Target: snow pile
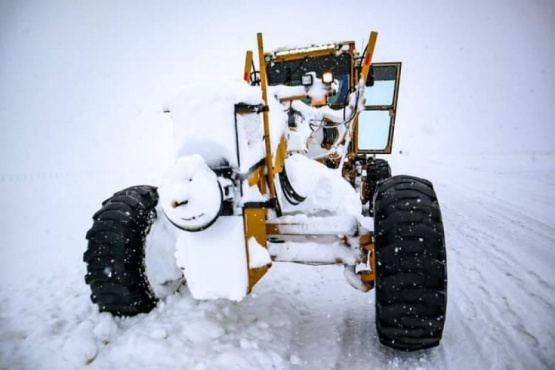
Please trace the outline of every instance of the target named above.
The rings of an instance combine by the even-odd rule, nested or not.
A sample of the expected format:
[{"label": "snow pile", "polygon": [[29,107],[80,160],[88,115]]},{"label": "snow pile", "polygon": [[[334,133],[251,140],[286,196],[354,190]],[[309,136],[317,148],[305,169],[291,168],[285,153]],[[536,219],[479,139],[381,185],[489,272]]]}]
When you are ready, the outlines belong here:
[{"label": "snow pile", "polygon": [[249,267],[253,269],[263,267],[271,264],[272,260],[267,248],[264,247],[258,243],[254,237],[252,237],[247,241],[248,249],[249,263]]},{"label": "snow pile", "polygon": [[[268,249],[270,254],[278,261],[284,262],[299,261],[307,263],[334,264],[338,262],[353,266],[358,262],[361,253],[357,250],[346,246],[341,239],[329,242],[316,242],[310,241],[294,242],[286,241],[288,242],[269,243]],[[357,278],[360,282],[360,277]]]},{"label": "snow pile", "polygon": [[[98,313],[97,308],[89,302],[89,290],[81,281],[81,274],[72,274],[73,279],[62,279],[61,272],[49,279],[45,279],[38,290],[31,292],[32,284],[22,288],[28,295],[15,294],[23,287],[2,288],[0,296],[3,312],[0,322],[0,368],[29,369],[113,369],[163,368],[208,369],[287,369],[302,362],[293,346],[294,328],[300,317],[293,302],[283,301],[281,294],[273,294],[261,296],[252,295],[239,304],[228,301],[196,301],[185,287],[178,293],[170,296],[149,314],[128,318],[118,318],[106,313]],[[58,289],[54,291],[47,289],[55,283]],[[6,296],[12,297],[8,302]]]},{"label": "snow pile", "polygon": [[281,201],[285,213],[291,212],[314,213],[322,211],[328,214],[360,216],[361,212],[361,205],[359,197],[352,187],[346,180],[342,178],[339,171],[331,169],[320,163],[299,154],[294,154],[287,158],[285,165],[288,177],[295,191],[302,196],[306,196],[306,200],[298,205],[292,205],[282,198]]},{"label": "snow pile", "polygon": [[160,201],[165,215],[175,226],[183,230],[196,231],[209,227],[219,215],[222,205],[222,191],[216,175],[206,164],[205,160],[198,154],[178,157],[175,164],[165,178],[158,191],[160,195]]},{"label": "snow pile", "polygon": [[248,271],[246,249],[244,236],[243,217],[230,217],[220,217],[208,230],[197,232],[182,232],[178,239],[176,255],[178,266],[183,269],[188,286],[193,296],[197,299],[227,299],[238,301],[246,297],[248,286]]},{"label": "snow pile", "polygon": [[[62,350],[64,359],[73,367],[78,367],[82,365],[88,365],[93,361],[97,354],[98,349],[96,343],[95,336],[93,332],[94,327],[92,321],[87,320],[78,325],[78,327],[70,333],[63,346]],[[99,333],[99,339],[104,342],[108,340],[106,332],[102,330],[102,325],[99,325],[99,329],[95,331]]]},{"label": "snow pile", "polygon": [[[232,185],[231,180],[222,177],[218,178],[215,171],[221,167],[230,166],[242,174],[265,157],[262,117],[260,113],[237,113],[234,106],[239,103],[254,105],[260,104],[260,88],[248,86],[243,82],[227,82],[219,84],[198,84],[187,87],[173,99],[167,108],[172,114],[178,159],[159,189],[161,207],[166,218],[178,229],[175,257],[193,296],[198,299],[223,299],[242,300],[248,291],[248,258],[252,259],[250,267],[261,267],[271,263],[270,254],[259,245],[250,241],[245,245],[242,215],[218,217],[222,208],[223,194],[221,181]],[[298,213],[317,214],[321,216],[346,215],[360,218],[361,210],[360,199],[353,188],[342,178],[340,170],[331,170],[322,164],[297,154],[286,157],[285,164],[292,186],[307,199],[299,205],[290,205],[279,190],[278,197],[284,213]],[[280,90],[282,94],[290,90],[285,87],[276,87],[269,95],[271,145],[275,159],[278,144],[289,132],[284,107],[278,100]],[[332,262],[338,259],[352,264],[356,263],[356,251],[342,246],[335,240],[330,251],[325,253]],[[228,195],[237,204],[265,198],[255,186],[250,187],[243,183],[243,189]],[[317,260],[322,254],[308,245],[302,250],[315,254],[306,261]],[[152,275],[164,275],[155,271],[156,267],[147,267]],[[317,93],[323,89],[320,83],[311,93]],[[160,216],[154,223],[164,223],[167,219]],[[329,222],[320,222],[322,229],[328,228]],[[350,227],[348,235],[354,234],[356,227]],[[350,111],[355,112],[361,107],[353,105]],[[291,256],[289,252],[276,254]],[[161,250],[151,243],[151,248]]]},{"label": "snow pile", "polygon": [[[235,130],[236,124],[235,105],[241,103],[249,105],[256,105],[263,104],[260,87],[253,87],[242,81],[219,81],[214,83],[202,83],[194,84],[184,87],[181,92],[171,99],[165,109],[171,113],[174,130],[174,139],[176,155],[178,157],[196,154],[201,155],[209,166],[221,165],[225,163],[238,168],[237,150],[240,150],[242,173],[264,157],[263,128],[259,115],[237,115],[238,138]],[[273,115],[271,130],[272,147],[274,152],[284,132],[286,120],[280,103],[270,98],[268,104]]]},{"label": "snow pile", "polygon": [[[375,332],[373,291],[365,295],[346,284],[342,265],[317,267],[275,263],[251,294],[239,303],[228,301],[196,301],[186,286],[162,302],[149,314],[126,319],[99,313],[89,297],[90,291],[82,280],[86,272],[81,259],[85,246],[83,236],[90,225],[90,216],[108,189],[97,190],[105,181],[62,179],[49,182],[12,185],[22,191],[17,199],[7,200],[6,212],[12,214],[56,211],[50,220],[36,218],[40,230],[46,229],[53,219],[66,221],[62,235],[41,233],[42,238],[28,237],[28,223],[10,224],[19,237],[4,245],[16,254],[29,245],[39,245],[38,249],[8,260],[0,286],[0,369],[55,369],[156,369],[177,367],[187,369],[317,369],[352,368],[401,369],[516,368],[551,369],[555,355],[553,343],[555,322],[552,314],[555,303],[553,236],[552,227],[555,221],[552,190],[555,185],[554,154],[506,155],[423,157],[404,156],[392,159],[393,168],[433,178],[442,208],[449,245],[449,304],[446,329],[441,347],[427,352],[401,353],[380,346]],[[48,186],[67,189],[71,197],[46,197],[38,205],[31,190],[48,190]],[[95,349],[89,345],[92,334],[97,356],[86,366]],[[70,346],[69,341],[88,344],[83,349]],[[97,201],[82,197],[83,191],[94,194]],[[19,266],[24,273],[19,276],[12,266]],[[10,189],[6,182],[0,184],[4,190]]]},{"label": "snow pile", "polygon": [[[265,154],[263,143],[263,126],[260,114],[241,115],[234,112],[235,103],[244,103],[252,105],[261,104],[259,87],[253,87],[241,82],[225,82],[216,84],[198,84],[187,87],[171,101],[167,108],[171,112],[173,121],[178,160],[160,191],[164,203],[175,204],[175,199],[182,199],[186,194],[177,195],[176,191],[169,189],[178,178],[193,178],[186,167],[195,164],[181,158],[193,155],[202,157],[208,166],[215,167],[227,164],[243,172],[264,158]],[[284,207],[283,212],[309,212],[325,211],[331,214],[342,214],[361,215],[360,201],[354,190],[341,176],[340,171],[334,171],[319,163],[309,160],[301,155],[292,155],[287,158],[285,166],[292,184],[299,194],[306,196],[308,200],[297,206],[290,206],[284,199],[280,199]],[[305,91],[305,86],[277,86],[269,88],[268,103],[270,110],[269,119],[272,153],[275,154],[277,146],[284,135],[297,134],[301,142],[312,142],[313,146],[319,146],[318,137],[313,137],[312,121],[326,118],[338,122],[346,121],[339,112],[350,118],[363,108],[364,84],[360,83],[356,91],[350,94],[348,107],[345,112],[332,110],[328,107],[313,108],[300,101],[293,101],[292,105],[305,116],[296,132],[290,132],[287,126],[287,103],[281,104],[278,99],[298,94],[300,89]],[[178,208],[164,206],[166,213],[176,223],[171,214]],[[324,88],[319,83],[311,91],[315,94]],[[215,197],[201,198],[210,205]],[[211,188],[199,184],[199,192]],[[195,215],[205,212],[200,207]],[[345,127],[341,125],[342,134],[346,134]],[[191,218],[192,214],[180,218]],[[164,194],[171,192],[176,196]]]},{"label": "snow pile", "polygon": [[[145,264],[147,277],[151,287],[157,297],[163,298],[175,292],[183,282],[182,279],[183,273],[178,267],[174,254],[176,242],[179,235],[179,230],[169,222],[154,222],[146,238]],[[156,213],[158,218],[165,218],[163,210],[159,202],[156,208]]]},{"label": "snow pile", "polygon": [[319,235],[353,235],[357,231],[358,221],[356,216],[346,214],[340,215],[330,215],[326,214],[319,216],[316,214],[310,215],[302,213],[303,214],[297,214],[285,215],[268,221],[269,224],[280,224],[280,229],[283,234],[296,234]]}]

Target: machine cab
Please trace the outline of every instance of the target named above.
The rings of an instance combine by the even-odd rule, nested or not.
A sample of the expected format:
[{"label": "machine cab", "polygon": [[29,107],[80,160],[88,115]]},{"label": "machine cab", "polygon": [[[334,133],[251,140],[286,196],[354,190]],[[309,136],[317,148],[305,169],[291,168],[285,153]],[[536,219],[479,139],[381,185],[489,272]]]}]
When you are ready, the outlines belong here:
[{"label": "machine cab", "polygon": [[[355,90],[359,77],[362,73],[365,54],[361,55],[356,49],[354,41],[343,41],[334,43],[295,49],[279,50],[264,55],[266,71],[269,85],[303,86],[308,89],[314,82],[314,77],[322,82],[329,91],[323,101],[316,102],[305,96],[294,97],[314,106],[327,106],[334,110],[341,110],[347,106],[349,94]],[[365,101],[364,110],[359,113],[355,123],[352,127],[352,149],[355,155],[391,154],[392,150],[401,68],[401,62],[389,62],[387,63],[371,63],[366,83],[364,94]]]},{"label": "machine cab", "polygon": [[[355,84],[354,69],[356,53],[354,41],[345,41],[328,44],[295,49],[274,51],[265,55],[267,76],[269,85],[304,86],[308,88],[315,83],[314,77],[318,79],[330,90],[322,104],[312,101],[311,105],[316,106],[327,105],[333,109],[343,108],[347,103],[348,96]],[[306,98],[304,102],[311,103]]]}]

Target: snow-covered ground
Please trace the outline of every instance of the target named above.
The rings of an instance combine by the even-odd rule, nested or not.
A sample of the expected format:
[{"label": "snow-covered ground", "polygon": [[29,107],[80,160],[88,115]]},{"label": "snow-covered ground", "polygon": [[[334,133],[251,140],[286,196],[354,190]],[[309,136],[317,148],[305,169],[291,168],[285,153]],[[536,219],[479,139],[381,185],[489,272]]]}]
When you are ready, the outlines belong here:
[{"label": "snow-covered ground", "polygon": [[[99,314],[88,298],[90,291],[83,281],[84,267],[80,260],[84,247],[83,236],[90,224],[88,219],[96,206],[82,194],[101,196],[105,189],[94,189],[101,179],[75,179],[67,178],[2,182],[3,193],[13,187],[30,190],[23,194],[41,194],[4,202],[3,209],[14,216],[4,219],[4,227],[21,230],[10,238],[2,236],[2,245],[20,247],[3,249],[4,258],[0,296],[0,356],[2,368],[47,369],[78,368],[89,356],[96,355],[90,369],[180,368],[213,369],[243,368],[250,369],[286,368],[329,369],[378,368],[382,369],[551,368],[555,365],[555,279],[553,246],[555,242],[555,197],[549,192],[555,185],[555,154],[514,153],[501,155],[443,156],[424,158],[407,155],[395,157],[392,162],[396,173],[415,173],[434,179],[442,207],[447,232],[449,280],[448,316],[442,346],[427,352],[401,353],[379,346],[374,327],[374,294],[357,292],[346,283],[341,266],[314,267],[291,264],[275,264],[251,295],[241,302],[213,301],[195,302],[186,288],[168,299],[150,314],[126,319],[112,319],[108,314]],[[78,193],[68,192],[60,199],[53,196],[59,187],[82,190]],[[29,226],[36,233],[23,233],[21,222]],[[17,217],[25,211],[27,218]]]},{"label": "snow-covered ground", "polygon": [[[190,4],[183,2],[137,2],[0,1],[0,369],[135,369],[139,368],[238,369],[298,368],[303,369],[456,369],[479,368],[551,369],[555,367],[555,172],[555,73],[552,67],[555,56],[555,7],[551,0],[465,1],[394,2],[383,4],[355,0],[342,16],[335,2],[299,2],[286,0],[274,7],[265,2],[249,7],[237,1]],[[82,256],[86,243],[84,236],[102,200],[123,187],[139,183],[158,184],[171,162],[171,129],[161,118],[161,108],[173,91],[191,79],[240,78],[245,49],[254,47],[255,33],[263,30],[267,47],[346,39],[365,40],[371,28],[381,32],[375,55],[378,61],[404,61],[394,155],[391,159],[394,174],[408,173],[428,178],[435,184],[443,211],[448,252],[449,294],[447,322],[441,346],[428,352],[401,353],[379,346],[374,327],[374,295],[353,290],[344,279],[342,266],[314,267],[277,263],[243,302],[195,302],[186,288],[159,305],[151,314],[125,319],[111,319],[90,303]]]}]

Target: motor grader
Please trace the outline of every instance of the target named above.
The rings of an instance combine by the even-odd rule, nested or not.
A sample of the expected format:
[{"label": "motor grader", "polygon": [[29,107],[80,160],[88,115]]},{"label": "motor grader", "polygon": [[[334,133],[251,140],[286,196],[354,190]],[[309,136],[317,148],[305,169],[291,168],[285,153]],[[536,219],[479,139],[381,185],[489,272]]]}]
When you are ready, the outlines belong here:
[{"label": "motor grader", "polygon": [[159,187],[140,185],[119,191],[103,202],[102,207],[93,217],[93,227],[87,232],[88,247],[83,257],[87,265],[86,282],[92,290],[91,299],[103,311],[125,316],[150,312],[157,302],[186,284],[195,299],[243,299],[276,262],[343,265],[347,283],[364,292],[375,289],[376,331],[383,345],[407,351],[436,347],[441,340],[445,319],[447,295],[446,254],[441,213],[432,184],[428,180],[406,175],[391,176],[390,164],[375,155],[391,154],[402,63],[379,63],[372,61],[378,33],[371,32],[366,46],[359,53],[352,40],[265,52],[261,33],[257,35],[258,55],[256,62],[252,50],[246,53],[243,81],[216,85],[192,85],[165,108],[174,122],[176,162]]}]

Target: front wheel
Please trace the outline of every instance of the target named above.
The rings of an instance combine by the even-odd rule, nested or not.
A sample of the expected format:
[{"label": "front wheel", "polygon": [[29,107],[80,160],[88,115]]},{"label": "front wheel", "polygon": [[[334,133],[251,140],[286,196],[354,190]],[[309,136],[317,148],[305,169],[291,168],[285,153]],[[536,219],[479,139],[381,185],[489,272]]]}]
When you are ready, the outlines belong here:
[{"label": "front wheel", "polygon": [[398,349],[409,351],[429,348],[439,345],[445,323],[447,299],[447,277],[445,240],[441,213],[435,192],[431,183],[419,178],[407,176],[395,176],[379,184],[374,199],[375,225],[376,271],[376,325],[379,338],[382,344]]},{"label": "front wheel", "polygon": [[115,315],[130,316],[151,311],[155,307],[157,300],[153,291],[148,281],[145,269],[145,240],[152,224],[156,218],[156,212],[155,207],[158,201],[158,196],[156,188],[149,186],[133,186],[117,193],[102,203],[102,207],[93,217],[93,226],[87,233],[88,247],[84,255],[84,260],[87,265],[87,274],[84,279],[92,291],[91,300],[99,306],[100,311],[109,312]]}]

